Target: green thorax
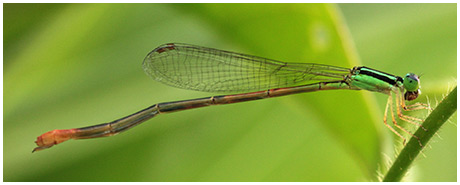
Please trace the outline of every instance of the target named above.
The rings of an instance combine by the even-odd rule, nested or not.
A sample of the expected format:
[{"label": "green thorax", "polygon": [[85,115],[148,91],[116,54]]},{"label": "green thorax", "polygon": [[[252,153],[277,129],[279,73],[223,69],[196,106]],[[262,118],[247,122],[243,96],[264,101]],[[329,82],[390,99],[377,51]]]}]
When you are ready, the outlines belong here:
[{"label": "green thorax", "polygon": [[403,80],[401,77],[393,75],[373,69],[366,67],[362,66],[360,67],[354,67],[349,78],[350,85],[356,87],[360,89],[379,92],[387,94],[395,88],[403,88]]}]

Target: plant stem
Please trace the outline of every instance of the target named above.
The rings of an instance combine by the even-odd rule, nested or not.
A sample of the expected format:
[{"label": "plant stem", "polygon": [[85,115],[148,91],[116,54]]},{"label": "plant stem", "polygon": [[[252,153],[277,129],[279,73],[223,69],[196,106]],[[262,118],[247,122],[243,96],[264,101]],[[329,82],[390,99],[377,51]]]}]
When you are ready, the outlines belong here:
[{"label": "plant stem", "polygon": [[[456,111],[457,103],[457,86],[449,94],[448,96],[444,98],[441,102],[435,109],[426,119],[422,125],[422,126],[428,130],[426,131],[419,127],[415,134],[415,135],[419,137],[422,145],[426,146],[428,142],[432,137],[447,120]],[[419,144],[416,138],[412,138],[408,143],[403,149],[385,176],[383,180],[385,182],[391,182],[400,181],[405,174],[409,168],[411,164],[423,148]]]}]

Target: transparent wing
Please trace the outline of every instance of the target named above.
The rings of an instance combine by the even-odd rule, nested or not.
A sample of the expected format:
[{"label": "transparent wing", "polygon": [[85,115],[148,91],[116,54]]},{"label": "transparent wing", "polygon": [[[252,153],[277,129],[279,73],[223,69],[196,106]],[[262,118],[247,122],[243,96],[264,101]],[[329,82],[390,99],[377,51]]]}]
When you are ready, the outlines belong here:
[{"label": "transparent wing", "polygon": [[331,81],[342,80],[350,73],[350,69],[326,65],[309,63],[287,63],[255,56],[186,44],[171,44],[163,44],[148,54],[144,60],[143,64],[143,68],[147,74],[156,80],[171,86],[199,91],[212,92],[244,92],[264,90],[275,88],[280,88],[317,82],[322,81]]}]

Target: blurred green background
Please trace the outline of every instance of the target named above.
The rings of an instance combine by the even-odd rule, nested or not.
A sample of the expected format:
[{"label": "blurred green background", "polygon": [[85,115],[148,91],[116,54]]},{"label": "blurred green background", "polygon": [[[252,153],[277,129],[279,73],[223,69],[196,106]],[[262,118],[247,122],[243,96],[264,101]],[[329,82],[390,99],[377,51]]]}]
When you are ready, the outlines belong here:
[{"label": "blurred green background", "polygon": [[[288,62],[312,62],[348,67],[364,65],[397,75],[413,72],[422,75],[422,96],[417,100],[435,105],[451,88],[456,87],[457,15],[456,4],[184,4],[4,4],[4,46],[3,173],[4,181],[375,181],[383,174],[401,146],[399,139],[385,127],[382,121],[387,95],[361,91],[324,91],[222,106],[216,106],[161,115],[117,136],[88,140],[68,141],[46,150],[31,154],[36,137],[47,131],[80,127],[111,121],[130,114],[156,103],[219,95],[173,88],[154,81],[144,74],[141,64],[146,54],[161,44],[172,42],[187,43],[251,54]],[[416,160],[405,181],[457,181],[457,119],[455,114]],[[425,110],[413,116],[426,116]],[[407,129],[414,130],[414,126],[407,125]]]}]

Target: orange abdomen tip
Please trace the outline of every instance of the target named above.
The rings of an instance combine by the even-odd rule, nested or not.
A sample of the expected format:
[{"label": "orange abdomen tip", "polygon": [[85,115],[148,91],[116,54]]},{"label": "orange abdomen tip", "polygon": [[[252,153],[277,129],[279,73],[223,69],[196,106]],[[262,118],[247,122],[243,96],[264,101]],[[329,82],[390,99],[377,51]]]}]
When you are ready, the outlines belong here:
[{"label": "orange abdomen tip", "polygon": [[38,147],[34,148],[33,152],[42,150],[53,146],[54,145],[61,143],[70,139],[73,138],[74,134],[77,131],[74,129],[67,129],[63,130],[53,130],[45,133],[39,136],[35,142],[36,143]]}]

